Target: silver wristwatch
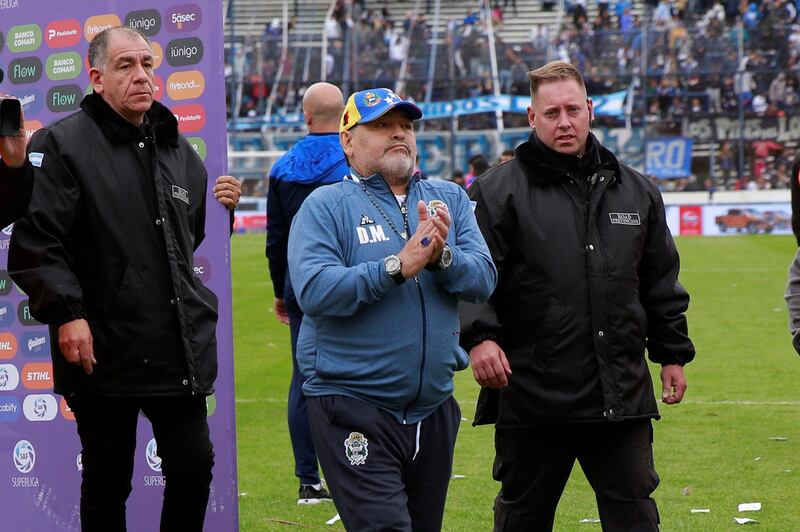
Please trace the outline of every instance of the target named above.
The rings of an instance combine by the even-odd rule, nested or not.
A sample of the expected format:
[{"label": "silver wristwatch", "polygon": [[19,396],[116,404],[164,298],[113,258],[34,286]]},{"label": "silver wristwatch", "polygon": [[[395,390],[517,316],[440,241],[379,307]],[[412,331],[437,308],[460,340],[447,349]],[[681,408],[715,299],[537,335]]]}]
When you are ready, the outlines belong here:
[{"label": "silver wristwatch", "polygon": [[426,269],[433,271],[439,271],[447,268],[451,265],[453,258],[452,252],[451,248],[447,245],[445,245],[440,256],[439,260],[434,264],[426,266]]},{"label": "silver wristwatch", "polygon": [[438,262],[439,269],[446,269],[452,264],[453,256],[451,248],[446,244],[443,249],[442,253]]},{"label": "silver wristwatch", "polygon": [[404,283],[406,280],[401,271],[402,265],[401,259],[396,255],[389,255],[384,260],[384,266],[386,271],[395,283],[399,285]]}]

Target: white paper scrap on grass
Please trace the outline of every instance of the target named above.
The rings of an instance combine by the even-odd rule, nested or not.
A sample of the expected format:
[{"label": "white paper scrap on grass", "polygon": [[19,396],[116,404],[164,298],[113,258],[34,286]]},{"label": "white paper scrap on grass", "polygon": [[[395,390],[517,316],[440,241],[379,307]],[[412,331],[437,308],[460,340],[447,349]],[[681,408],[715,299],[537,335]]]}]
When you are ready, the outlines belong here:
[{"label": "white paper scrap on grass", "polygon": [[599,523],[601,522],[600,518],[585,518],[578,521],[581,523]]},{"label": "white paper scrap on grass", "polygon": [[692,509],[689,511],[693,514],[700,513],[710,513],[711,511],[710,509],[706,508],[694,508],[696,509]]},{"label": "white paper scrap on grass", "polygon": [[339,513],[336,514],[336,515],[327,521],[326,522],[327,525],[332,525],[334,524],[341,519]]},{"label": "white paper scrap on grass", "polygon": [[464,417],[461,417],[461,421],[466,422],[468,421],[468,419]]},{"label": "white paper scrap on grass", "polygon": [[760,522],[754,519],[738,517],[734,517],[734,522],[741,525],[748,524],[757,524]]},{"label": "white paper scrap on grass", "polygon": [[755,502],[753,503],[742,503],[738,505],[738,512],[753,511],[761,511],[761,502]]},{"label": "white paper scrap on grass", "polygon": [[465,478],[467,477],[464,475],[463,475],[456,474],[452,475],[453,480],[454,479],[458,479]]},{"label": "white paper scrap on grass", "polygon": [[758,456],[759,457],[755,457],[754,460],[754,461],[758,461],[762,460],[762,457]]},{"label": "white paper scrap on grass", "polygon": [[773,437],[770,437],[769,440],[774,441],[786,441],[789,439],[786,437],[782,437],[777,436]]}]

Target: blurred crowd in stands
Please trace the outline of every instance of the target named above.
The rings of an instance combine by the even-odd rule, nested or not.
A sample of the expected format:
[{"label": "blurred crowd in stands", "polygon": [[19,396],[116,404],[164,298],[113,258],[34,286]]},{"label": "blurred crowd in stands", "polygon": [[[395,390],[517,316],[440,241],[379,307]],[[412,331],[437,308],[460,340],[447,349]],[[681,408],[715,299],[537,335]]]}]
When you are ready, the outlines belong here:
[{"label": "blurred crowd in stands", "polygon": [[[340,86],[347,93],[372,86],[392,87],[406,97],[418,101],[442,101],[496,94],[528,95],[528,71],[554,59],[569,61],[583,71],[589,93],[598,95],[625,90],[629,99],[626,116],[597,118],[594,127],[646,127],[648,136],[685,134],[689,122],[705,117],[790,117],[800,107],[800,22],[796,0],[647,0],[647,8],[635,10],[631,0],[593,0],[590,10],[586,0],[566,0],[566,13],[557,32],[552,25],[532,25],[526,42],[507,43],[494,32],[494,51],[497,61],[497,79],[492,76],[490,25],[495,32],[517,8],[515,0],[491,0],[490,9],[467,9],[462,18],[450,18],[440,35],[430,22],[433,2],[422,1],[418,14],[408,7],[414,3],[399,1],[391,7],[371,8],[369,0],[340,0],[324,27],[329,46],[323,59],[319,47],[291,45],[281,66],[283,25],[281,19],[272,20],[260,41],[228,49],[228,78],[241,74],[242,89],[236,107],[242,117],[263,117],[269,105],[272,114],[297,112],[305,87],[318,80],[323,62],[327,80]],[[713,164],[706,176],[660,182],[664,190],[787,188],[794,142],[764,146],[768,139],[743,142],[712,142]],[[462,116],[455,129],[493,129],[497,125],[494,113]],[[504,127],[528,127],[526,114],[504,113]],[[450,130],[451,119],[426,120],[425,129]],[[748,169],[745,178],[739,178],[740,152]],[[553,8],[555,3],[543,2],[543,9]],[[297,43],[307,36],[292,34]],[[286,26],[290,29],[296,24],[293,18]]]}]

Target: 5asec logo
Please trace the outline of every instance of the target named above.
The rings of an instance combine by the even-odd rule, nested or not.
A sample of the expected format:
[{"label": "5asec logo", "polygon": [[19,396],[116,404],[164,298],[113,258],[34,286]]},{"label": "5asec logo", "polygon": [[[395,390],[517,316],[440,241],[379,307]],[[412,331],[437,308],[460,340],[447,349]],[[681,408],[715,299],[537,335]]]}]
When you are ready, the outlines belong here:
[{"label": "5asec logo", "polygon": [[14,464],[19,472],[25,474],[30,472],[33,470],[35,463],[35,450],[32,444],[26,440],[19,440],[14,448],[13,455]]},{"label": "5asec logo", "polygon": [[179,33],[193,31],[200,27],[202,20],[202,13],[200,7],[196,4],[185,4],[174,7],[167,12],[165,18],[167,22],[167,28],[170,33]]}]

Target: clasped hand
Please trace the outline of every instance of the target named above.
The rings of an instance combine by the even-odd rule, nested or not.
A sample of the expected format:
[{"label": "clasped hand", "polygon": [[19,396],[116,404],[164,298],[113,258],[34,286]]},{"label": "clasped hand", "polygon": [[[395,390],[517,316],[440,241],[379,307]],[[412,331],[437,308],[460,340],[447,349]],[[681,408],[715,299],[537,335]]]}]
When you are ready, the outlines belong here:
[{"label": "clasped hand", "polygon": [[436,206],[436,212],[435,216],[430,216],[424,201],[420,200],[417,205],[417,210],[419,221],[417,229],[398,254],[402,262],[401,272],[405,278],[415,277],[426,265],[434,265],[439,261],[447,239],[451,220],[447,207],[442,203]]}]

